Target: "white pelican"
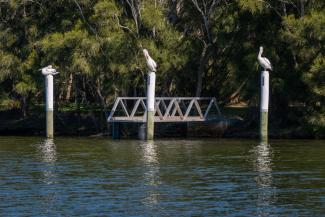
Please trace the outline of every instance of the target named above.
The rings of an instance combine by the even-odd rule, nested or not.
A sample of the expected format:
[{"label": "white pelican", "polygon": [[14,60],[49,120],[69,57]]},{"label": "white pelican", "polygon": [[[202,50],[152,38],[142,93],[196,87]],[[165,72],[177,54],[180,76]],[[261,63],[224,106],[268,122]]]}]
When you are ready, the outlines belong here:
[{"label": "white pelican", "polygon": [[53,68],[52,65],[50,65],[45,67],[39,70],[43,71],[42,72],[42,73],[44,76],[48,75],[52,74],[50,75],[55,75],[59,73],[60,72],[55,71],[57,70]]},{"label": "white pelican", "polygon": [[151,58],[147,50],[148,49],[143,49],[143,53],[146,59],[147,63],[147,64],[149,71],[154,72],[156,72],[156,69],[157,65],[155,61]]},{"label": "white pelican", "polygon": [[263,52],[263,47],[260,47],[259,53],[258,56],[258,61],[260,65],[260,66],[264,68],[264,70],[272,70],[270,71],[274,70],[272,68],[272,66],[270,62],[266,57],[263,57],[261,56]]}]

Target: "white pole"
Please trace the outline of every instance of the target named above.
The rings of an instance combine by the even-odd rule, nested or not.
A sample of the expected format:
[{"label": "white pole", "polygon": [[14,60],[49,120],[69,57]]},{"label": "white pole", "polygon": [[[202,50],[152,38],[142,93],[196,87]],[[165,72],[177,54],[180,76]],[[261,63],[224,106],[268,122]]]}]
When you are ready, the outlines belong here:
[{"label": "white pole", "polygon": [[47,138],[53,138],[54,134],[53,119],[53,112],[54,108],[53,103],[53,75],[51,74],[49,74],[45,76],[45,80],[46,96],[46,134]]},{"label": "white pole", "polygon": [[261,139],[267,139],[268,135],[268,118],[269,98],[269,72],[265,70],[261,72],[261,95],[260,114],[260,135]]},{"label": "white pole", "polygon": [[147,105],[148,107],[148,111],[154,111],[155,95],[155,83],[156,77],[155,72],[149,72],[148,75],[148,88],[147,92],[148,96],[148,101]]},{"label": "white pole", "polygon": [[46,111],[53,111],[54,108],[53,103],[53,75],[50,74],[45,77],[46,79],[46,85],[45,83],[46,87]]},{"label": "white pole", "polygon": [[147,90],[147,140],[153,140],[154,134],[154,119],[155,101],[155,84],[156,76],[155,72],[150,72],[148,73]]},{"label": "white pole", "polygon": [[261,111],[263,111],[268,112],[269,104],[269,72],[267,71],[262,71],[261,78],[261,97],[262,95],[261,102]]},{"label": "white pole", "polygon": [[48,66],[41,69],[42,73],[45,77],[45,81],[46,109],[46,134],[47,138],[53,138],[54,134],[53,113],[54,108],[53,97],[53,75],[55,75],[59,73],[51,65]]}]

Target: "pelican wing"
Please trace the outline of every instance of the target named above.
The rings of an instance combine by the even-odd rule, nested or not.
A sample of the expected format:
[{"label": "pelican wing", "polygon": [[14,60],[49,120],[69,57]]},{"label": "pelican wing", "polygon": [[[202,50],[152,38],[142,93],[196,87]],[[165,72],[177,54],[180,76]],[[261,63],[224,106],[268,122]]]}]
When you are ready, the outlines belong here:
[{"label": "pelican wing", "polygon": [[157,65],[153,59],[151,58],[150,57],[147,61],[147,64],[150,71],[154,71],[155,72],[156,71],[156,67]]},{"label": "pelican wing", "polygon": [[264,60],[267,64],[271,66],[271,64],[269,60],[267,58],[263,57]]},{"label": "pelican wing", "polygon": [[152,59],[154,68],[158,67],[157,66],[156,62]]},{"label": "pelican wing", "polygon": [[272,70],[272,68],[273,68],[271,63],[266,57],[262,57],[263,60],[265,65],[267,68]]}]

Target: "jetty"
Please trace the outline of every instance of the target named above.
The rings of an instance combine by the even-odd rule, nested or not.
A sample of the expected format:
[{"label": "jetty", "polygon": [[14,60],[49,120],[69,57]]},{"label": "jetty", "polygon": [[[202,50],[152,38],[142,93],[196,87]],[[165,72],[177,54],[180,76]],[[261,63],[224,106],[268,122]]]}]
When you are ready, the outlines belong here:
[{"label": "jetty", "polygon": [[[216,99],[215,97],[155,97],[154,112],[154,123],[191,123],[220,122],[223,118]],[[111,133],[113,138],[120,138],[119,132],[120,124],[127,123],[134,123],[139,125],[139,132],[138,134],[141,139],[145,137],[145,125],[147,118],[146,116],[147,112],[147,97],[117,97],[107,120],[107,121],[111,126]]]}]

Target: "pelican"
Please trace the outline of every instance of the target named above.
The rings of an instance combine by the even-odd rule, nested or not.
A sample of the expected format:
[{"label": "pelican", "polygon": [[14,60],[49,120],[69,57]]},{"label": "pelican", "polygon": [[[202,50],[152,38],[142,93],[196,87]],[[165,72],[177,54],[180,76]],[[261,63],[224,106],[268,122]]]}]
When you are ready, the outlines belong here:
[{"label": "pelican", "polygon": [[147,63],[147,64],[149,71],[154,72],[156,72],[156,69],[157,65],[155,61],[151,58],[147,49],[143,49],[143,53],[146,59]]},{"label": "pelican", "polygon": [[272,66],[269,60],[265,57],[263,57],[261,56],[263,52],[263,47],[260,47],[259,54],[258,53],[258,58],[257,58],[260,65],[260,66],[264,68],[264,70],[271,70],[272,72],[272,69],[273,71]]},{"label": "pelican", "polygon": [[43,75],[45,76],[50,75],[55,75],[59,73],[60,72],[55,71],[57,70],[53,68],[52,65],[49,65],[41,69],[39,70],[41,70]]}]

